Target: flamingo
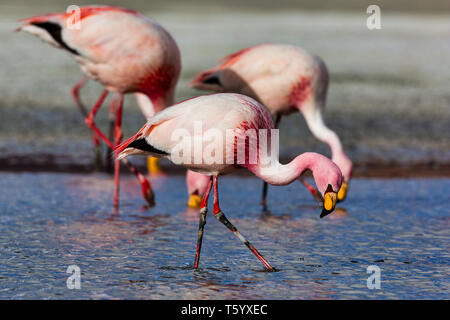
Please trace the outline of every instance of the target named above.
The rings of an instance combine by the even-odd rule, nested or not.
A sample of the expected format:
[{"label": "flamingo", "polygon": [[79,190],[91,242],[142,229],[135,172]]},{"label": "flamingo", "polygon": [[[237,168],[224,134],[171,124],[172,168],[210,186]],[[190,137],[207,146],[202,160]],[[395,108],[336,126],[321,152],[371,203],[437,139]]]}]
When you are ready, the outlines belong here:
[{"label": "flamingo", "polygon": [[[310,152],[299,155],[287,165],[280,164],[275,154],[266,155],[261,151],[260,146],[244,136],[245,140],[237,139],[250,130],[267,137],[267,141],[271,141],[269,133],[274,127],[270,112],[254,99],[240,94],[220,93],[193,98],[177,104],[160,112],[150,119],[136,134],[125,141],[115,150],[118,160],[136,154],[148,154],[158,157],[164,157],[193,171],[209,176],[209,180],[200,205],[200,218],[194,268],[198,268],[204,228],[206,221],[208,199],[212,188],[214,197],[213,215],[243,242],[263,264],[268,271],[275,270],[271,265],[226,217],[219,205],[218,188],[218,177],[231,172],[240,167],[246,168],[261,179],[273,185],[286,185],[297,179],[307,170],[311,170],[317,187],[324,199],[323,208],[321,216],[325,216],[334,210],[338,193],[342,182],[342,175],[338,166],[325,156]],[[190,139],[177,142],[179,130],[183,130],[184,136]],[[241,149],[246,153],[244,160],[240,162],[236,161]],[[219,137],[210,141],[210,137],[206,135],[212,129]],[[236,135],[223,141],[230,131]],[[203,132],[195,131],[198,124],[202,125]],[[211,161],[210,156],[213,152],[218,157]],[[194,140],[194,153],[190,151]],[[200,149],[195,147],[196,142],[200,145]],[[180,149],[183,155],[180,162]]]},{"label": "flamingo", "polygon": [[[72,94],[82,112],[82,105],[78,93],[89,77],[101,83],[105,88],[94,106],[85,118],[86,125],[94,132],[94,145],[99,138],[112,150],[119,145],[123,136],[121,126],[123,107],[123,96],[127,93],[135,93],[140,107],[146,116],[150,116],[173,103],[175,88],[181,69],[180,53],[176,43],[169,33],[156,22],[133,10],[110,6],[86,6],[80,8],[79,17],[80,28],[74,27],[73,13],[54,13],[20,20],[26,24],[17,29],[35,35],[48,43],[67,52],[73,57],[87,77],[83,77],[72,90]],[[96,114],[109,93],[113,96],[110,109],[116,113],[114,128],[114,140],[109,139],[96,125],[94,119]],[[149,204],[153,204],[154,197],[150,182],[126,159],[124,162],[137,177],[141,185],[143,195]],[[119,188],[120,162],[116,160],[114,169],[115,175],[114,206],[119,207]]]},{"label": "flamingo", "polygon": [[[312,55],[300,47],[282,44],[263,44],[246,48],[226,56],[220,60],[220,64],[198,74],[190,84],[197,89],[218,92],[232,92],[244,94],[257,100],[267,107],[276,119],[275,124],[277,129],[282,116],[298,111],[302,113],[311,132],[317,139],[328,144],[331,150],[332,160],[341,168],[344,180],[338,194],[338,201],[343,201],[346,197],[352,173],[352,162],[343,151],[342,143],[336,133],[327,127],[323,120],[329,77],[327,68],[324,62],[317,56]],[[323,200],[317,190],[304,179],[299,178],[302,183],[319,202]],[[264,181],[262,203],[266,204],[267,184]]]}]

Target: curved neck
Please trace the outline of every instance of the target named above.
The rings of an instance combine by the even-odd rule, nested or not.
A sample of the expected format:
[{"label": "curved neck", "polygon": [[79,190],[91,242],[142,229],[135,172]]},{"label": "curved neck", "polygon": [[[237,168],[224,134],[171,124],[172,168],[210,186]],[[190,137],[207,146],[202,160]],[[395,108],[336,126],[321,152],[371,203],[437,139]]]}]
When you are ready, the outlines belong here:
[{"label": "curved neck", "polygon": [[304,116],[308,126],[315,137],[323,142],[327,143],[331,150],[331,160],[337,164],[341,170],[344,177],[347,182],[351,177],[352,169],[353,165],[351,160],[346,156],[343,150],[342,144],[337,134],[326,126],[323,119],[321,110],[324,108],[320,105],[315,105],[311,103],[302,106],[299,108]]},{"label": "curved neck", "polygon": [[321,141],[329,145],[331,152],[333,161],[343,153],[343,149],[342,144],[339,138],[336,133],[327,127],[323,120],[322,114],[320,106],[310,104],[300,107],[300,110],[304,116],[304,117],[309,128],[315,137]]},{"label": "curved neck", "polygon": [[302,154],[298,156],[293,160],[289,163],[285,165],[281,164],[278,160],[272,159],[270,163],[266,166],[260,165],[248,165],[247,167],[250,171],[263,180],[270,184],[275,185],[285,185],[289,184],[300,177],[307,169],[313,171],[315,166],[314,156],[312,156],[316,154],[307,152]]}]

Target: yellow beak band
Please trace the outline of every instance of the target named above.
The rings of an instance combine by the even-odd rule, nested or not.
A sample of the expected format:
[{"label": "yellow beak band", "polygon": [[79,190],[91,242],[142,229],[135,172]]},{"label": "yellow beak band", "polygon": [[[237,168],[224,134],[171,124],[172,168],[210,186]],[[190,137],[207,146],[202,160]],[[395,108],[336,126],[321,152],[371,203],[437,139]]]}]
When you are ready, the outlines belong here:
[{"label": "yellow beak band", "polygon": [[330,211],[334,210],[337,200],[337,194],[334,192],[326,192],[324,196],[324,209],[328,211]]},{"label": "yellow beak band", "polygon": [[344,181],[342,184],[340,189],[338,193],[338,201],[343,201],[346,197],[348,189],[348,183]]},{"label": "yellow beak band", "polygon": [[161,172],[162,171],[160,165],[159,166],[159,161],[160,159],[156,157],[148,157],[147,160],[147,164],[148,172],[151,174],[156,174]]},{"label": "yellow beak band", "polygon": [[188,203],[188,207],[193,208],[199,208],[202,199],[199,195],[193,194],[192,193],[189,197]]}]

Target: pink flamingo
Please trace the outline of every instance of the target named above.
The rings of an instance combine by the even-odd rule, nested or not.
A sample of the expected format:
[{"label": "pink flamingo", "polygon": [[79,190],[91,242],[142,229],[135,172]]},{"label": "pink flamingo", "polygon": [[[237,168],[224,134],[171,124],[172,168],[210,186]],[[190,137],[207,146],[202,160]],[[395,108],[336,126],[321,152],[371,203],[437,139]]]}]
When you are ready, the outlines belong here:
[{"label": "pink flamingo", "polygon": [[[167,158],[194,171],[211,176],[200,205],[200,218],[194,268],[198,267],[204,227],[206,220],[208,197],[213,187],[214,206],[213,215],[237,236],[253,253],[264,265],[267,270],[274,270],[270,264],[236,228],[225,216],[220,207],[218,195],[218,176],[229,173],[240,167],[246,168],[263,180],[273,185],[286,185],[297,179],[307,170],[311,170],[317,187],[324,199],[321,217],[333,211],[336,203],[337,193],[341,187],[342,179],[341,171],[336,164],[326,157],[316,153],[303,153],[286,165],[280,164],[274,156],[261,153],[259,144],[255,145],[254,140],[246,139],[242,140],[237,139],[248,130],[253,130],[257,134],[267,135],[266,141],[270,141],[270,131],[274,126],[271,116],[268,110],[252,98],[238,94],[228,94],[224,93],[197,97],[177,104],[158,113],[136,134],[121,144],[115,151],[118,155],[118,160],[134,154],[150,154],[154,156]],[[221,137],[226,137],[229,131],[236,133],[235,137],[224,141],[217,138],[211,142],[206,137],[210,129]],[[183,130],[185,137],[193,138],[203,148],[191,150],[192,140],[178,142],[179,130]],[[238,156],[240,149],[247,153],[245,159],[240,163],[235,160]],[[203,130],[200,134],[196,131],[196,127],[200,122]],[[210,161],[209,155],[213,153],[216,157],[214,161]],[[256,161],[252,161],[254,155],[258,155]],[[186,148],[180,151],[180,146]]]},{"label": "pink flamingo", "polygon": [[[336,133],[327,127],[323,120],[329,77],[325,63],[318,57],[310,54],[300,47],[278,44],[264,44],[247,48],[231,54],[221,59],[219,65],[198,74],[196,78],[191,82],[192,86],[198,89],[219,92],[232,92],[244,94],[254,98],[267,107],[276,118],[275,124],[277,128],[282,115],[288,115],[299,110],[303,115],[309,128],[315,137],[328,144],[331,149],[332,159],[342,171],[344,181],[338,195],[338,201],[345,200],[352,171],[352,162],[345,154],[340,140]],[[320,195],[305,179],[299,179],[308,189],[317,200],[321,201]],[[264,183],[262,204],[266,203],[267,183]]]},{"label": "pink flamingo", "polygon": [[[121,123],[122,119],[123,95],[127,93],[136,93],[139,105],[149,115],[159,111],[173,103],[175,88],[181,69],[180,52],[174,40],[166,30],[154,21],[133,10],[109,6],[84,6],[79,13],[79,29],[74,23],[75,16],[71,13],[56,13],[24,19],[25,24],[18,29],[34,35],[57,48],[65,49],[76,61],[87,76],[101,83],[105,88],[97,102],[86,117],[85,122],[94,133],[94,144],[98,138],[103,140],[109,148],[113,149],[120,144],[122,137]],[[110,91],[113,95],[110,110],[115,111],[114,141],[109,140],[95,123],[94,118]],[[149,182],[127,159],[125,162],[136,176],[141,184],[143,196],[151,205],[154,201],[154,196]],[[119,201],[119,186],[120,162],[115,160],[115,179],[114,204],[117,208]],[[82,111],[82,106],[78,93],[88,78],[84,77],[72,90],[73,97]]]}]

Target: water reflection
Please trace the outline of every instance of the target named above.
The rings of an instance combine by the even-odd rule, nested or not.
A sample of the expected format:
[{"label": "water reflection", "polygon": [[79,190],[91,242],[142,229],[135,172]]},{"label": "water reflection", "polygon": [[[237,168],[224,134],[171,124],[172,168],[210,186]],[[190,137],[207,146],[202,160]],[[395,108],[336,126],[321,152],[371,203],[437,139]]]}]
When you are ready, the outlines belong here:
[{"label": "water reflection", "polygon": [[[236,185],[245,190],[260,190],[260,181],[255,178],[226,176],[221,183],[222,206],[228,217],[279,271],[267,273],[257,259],[221,224],[209,214],[205,232],[200,269],[194,270],[193,265],[198,225],[198,210],[186,208],[186,193],[183,176],[156,177],[153,185],[157,199],[156,207],[143,207],[139,187],[132,176],[123,176],[120,211],[113,211],[111,204],[113,180],[107,175],[16,174],[2,173],[0,179],[0,254],[2,258],[0,273],[0,298],[89,298],[112,299],[119,298],[174,299],[327,299],[352,298],[448,298],[449,232],[450,213],[446,205],[434,202],[435,196],[443,200],[450,185],[450,179],[384,180],[354,179],[351,197],[324,219],[319,218],[320,209],[306,193],[300,192],[297,185],[271,189],[269,207],[262,212],[259,203],[260,192],[236,192]],[[65,288],[67,265],[77,264],[82,270],[83,290],[75,293]],[[382,291],[369,291],[366,286],[366,267],[373,264],[381,266],[383,275]],[[434,190],[433,197],[427,197],[422,190]],[[402,189],[418,195],[404,197]]]}]

